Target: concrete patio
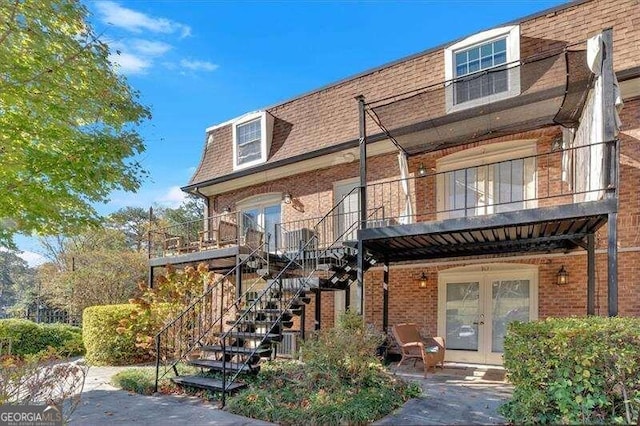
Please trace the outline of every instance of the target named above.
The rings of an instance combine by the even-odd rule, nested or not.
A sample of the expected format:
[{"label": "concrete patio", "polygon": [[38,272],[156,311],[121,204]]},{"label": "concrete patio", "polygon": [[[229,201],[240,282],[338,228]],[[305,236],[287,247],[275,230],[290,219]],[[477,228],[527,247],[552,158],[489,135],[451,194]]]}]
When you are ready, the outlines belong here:
[{"label": "concrete patio", "polygon": [[423,376],[422,364],[418,363],[414,368],[411,363],[398,368],[395,363],[390,366],[399,376],[419,382],[423,390],[423,397],[409,401],[402,407],[390,415],[374,423],[380,425],[428,425],[475,424],[503,424],[507,421],[497,413],[497,408],[509,399],[513,390],[512,386],[504,381],[504,370],[500,367],[482,366],[459,364],[446,364],[444,369],[438,368],[435,373],[430,370],[426,380]]},{"label": "concrete patio", "polygon": [[[424,379],[421,363],[415,366],[411,363],[396,370],[394,363],[389,368],[405,379],[419,381],[424,393],[423,397],[410,401],[390,415],[375,423],[381,425],[496,424],[507,423],[497,412],[497,407],[509,399],[513,388],[504,381],[504,371],[500,368],[449,364],[443,369],[438,368],[436,373],[430,372]],[[102,425],[123,424],[160,425],[181,423],[216,425],[258,425],[267,423],[235,415],[219,409],[214,404],[203,402],[197,398],[184,396],[144,396],[117,389],[110,384],[111,376],[127,367],[91,367],[87,377],[81,403],[70,421],[70,425]]]}]

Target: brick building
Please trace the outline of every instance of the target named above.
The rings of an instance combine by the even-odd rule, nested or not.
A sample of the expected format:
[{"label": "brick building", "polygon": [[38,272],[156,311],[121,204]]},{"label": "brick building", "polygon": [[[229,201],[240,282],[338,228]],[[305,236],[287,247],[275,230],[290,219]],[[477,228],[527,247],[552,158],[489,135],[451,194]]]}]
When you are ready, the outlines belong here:
[{"label": "brick building", "polygon": [[222,273],[256,255],[256,242],[270,266],[234,274],[237,299],[254,306],[275,285],[285,284],[313,296],[291,328],[332,327],[337,315],[348,306],[361,310],[366,320],[382,330],[401,322],[418,322],[424,335],[442,335],[447,339],[447,360],[500,364],[505,327],[509,321],[573,315],[640,315],[640,241],[640,202],[637,190],[640,177],[640,6],[639,0],[595,0],[572,2],[390,63],[297,97],[206,129],[206,141],[198,169],[183,190],[205,198],[208,216],[196,230],[167,232],[155,242],[150,267],[204,261]]}]

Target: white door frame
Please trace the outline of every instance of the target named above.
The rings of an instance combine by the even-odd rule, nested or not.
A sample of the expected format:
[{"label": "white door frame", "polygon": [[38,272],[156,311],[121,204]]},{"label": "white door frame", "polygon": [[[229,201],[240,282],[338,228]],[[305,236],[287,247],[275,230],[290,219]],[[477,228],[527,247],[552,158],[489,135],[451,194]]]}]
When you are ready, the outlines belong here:
[{"label": "white door frame", "polygon": [[[351,178],[343,180],[333,182],[333,195],[334,207],[342,198],[342,197],[351,192],[355,187],[359,186],[359,178]],[[340,229],[341,223],[343,227],[346,219],[346,217],[337,216],[334,222],[334,238],[337,238],[341,228]],[[359,197],[359,193],[355,192],[356,196]]]},{"label": "white door frame", "polygon": [[478,351],[453,350],[447,349],[445,356],[446,361],[502,365],[502,352],[491,352],[492,334],[492,281],[497,279],[506,280],[524,279],[529,281],[529,320],[536,320],[538,316],[538,269],[537,265],[505,263],[503,264],[487,264],[458,267],[439,272],[438,279],[438,335],[446,337],[446,284],[452,282],[479,282],[479,314],[485,317],[478,317],[478,322],[484,322],[484,325],[478,325]]}]

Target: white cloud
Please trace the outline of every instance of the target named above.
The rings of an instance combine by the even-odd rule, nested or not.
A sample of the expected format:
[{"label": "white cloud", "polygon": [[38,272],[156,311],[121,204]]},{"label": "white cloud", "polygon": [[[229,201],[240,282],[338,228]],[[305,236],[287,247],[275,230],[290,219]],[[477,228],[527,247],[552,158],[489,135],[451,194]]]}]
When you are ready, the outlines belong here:
[{"label": "white cloud", "polygon": [[154,41],[142,39],[134,39],[130,41],[131,49],[143,55],[152,56],[161,56],[167,53],[167,52],[173,48],[170,44],[158,41]]},{"label": "white cloud", "polygon": [[[38,253],[31,251],[25,250],[20,251],[13,251],[16,255],[26,261],[30,267],[35,267],[47,262],[47,258]],[[8,252],[11,251],[4,247],[0,247],[0,251]]]},{"label": "white cloud", "polygon": [[168,191],[164,194],[157,200],[160,204],[164,205],[173,206],[178,206],[186,199],[186,194],[181,190],[179,186],[171,186]]},{"label": "white cloud", "polygon": [[220,67],[219,66],[207,61],[191,60],[184,59],[180,61],[180,66],[189,70],[194,71],[213,71]]},{"label": "white cloud", "polygon": [[31,267],[35,267],[47,262],[47,259],[42,255],[38,253],[30,251],[24,251],[20,253],[19,252],[18,256],[25,260],[29,265]]},{"label": "white cloud", "polygon": [[191,35],[191,28],[187,25],[176,22],[165,18],[153,17],[138,11],[126,8],[113,1],[101,1],[96,3],[96,7],[102,21],[107,23],[134,33],[140,33],[144,30],[150,31],[156,33],[171,34],[178,33],[181,39]]},{"label": "white cloud", "polygon": [[119,71],[126,75],[139,74],[145,74],[152,64],[151,60],[132,53],[122,51],[118,54],[114,53],[110,54],[109,58],[111,62],[119,66]]}]

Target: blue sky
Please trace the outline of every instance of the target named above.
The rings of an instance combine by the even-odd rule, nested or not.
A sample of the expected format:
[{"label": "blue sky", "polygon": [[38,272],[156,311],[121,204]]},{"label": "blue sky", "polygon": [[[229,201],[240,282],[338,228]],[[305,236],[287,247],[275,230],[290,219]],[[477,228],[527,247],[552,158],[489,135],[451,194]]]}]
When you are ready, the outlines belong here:
[{"label": "blue sky", "polygon": [[[114,193],[110,203],[96,207],[103,215],[127,206],[177,205],[183,196],[178,188],[187,183],[201,157],[205,128],[245,113],[271,105],[365,70],[517,18],[563,3],[559,1],[494,0],[456,1],[279,2],[128,0],[115,1],[86,1],[94,28],[110,44],[118,70],[141,95],[141,102],[152,109],[153,118],[139,129],[147,144],[147,151],[139,158],[151,176],[137,194]],[[39,261],[37,242],[34,238],[19,237],[16,241],[30,263]]]}]

